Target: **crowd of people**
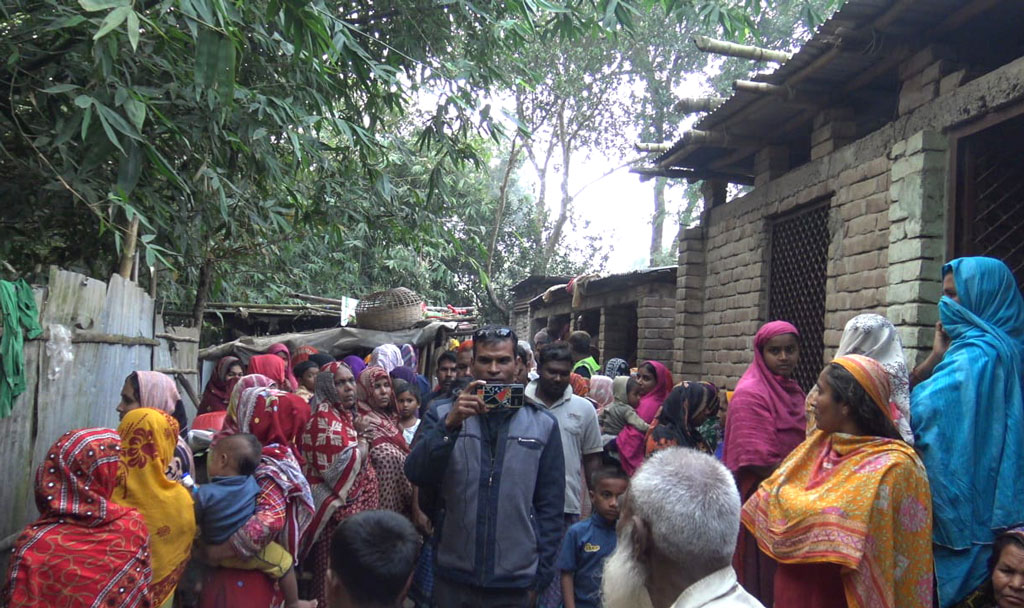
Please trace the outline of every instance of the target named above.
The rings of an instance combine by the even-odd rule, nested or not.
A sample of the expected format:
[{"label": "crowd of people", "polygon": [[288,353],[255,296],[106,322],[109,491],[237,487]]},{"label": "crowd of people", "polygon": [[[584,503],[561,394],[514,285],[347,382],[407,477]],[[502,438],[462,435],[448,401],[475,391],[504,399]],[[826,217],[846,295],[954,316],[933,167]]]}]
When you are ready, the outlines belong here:
[{"label": "crowd of people", "polygon": [[[1024,300],[1008,267],[991,258],[960,258],[943,267],[943,290],[932,352],[910,370],[896,326],[882,315],[863,313],[847,322],[837,351],[807,395],[794,376],[800,357],[800,331],[781,319],[764,324],[752,339],[752,362],[731,393],[696,378],[679,382],[663,362],[611,358],[601,366],[586,332],[541,330],[527,343],[507,327],[487,326],[422,367],[412,345],[381,345],[366,358],[278,344],[246,361],[230,355],[217,362],[191,426],[217,430],[209,450],[194,455],[186,439],[189,422],[173,379],[157,372],[135,371],[123,383],[119,429],[73,429],[54,443],[37,472],[35,494],[40,517],[16,539],[3,596],[8,606],[396,607],[671,608],[724,607],[1024,607]],[[486,385],[513,385],[497,401],[484,397]],[[432,383],[419,371],[434,367]]]}]

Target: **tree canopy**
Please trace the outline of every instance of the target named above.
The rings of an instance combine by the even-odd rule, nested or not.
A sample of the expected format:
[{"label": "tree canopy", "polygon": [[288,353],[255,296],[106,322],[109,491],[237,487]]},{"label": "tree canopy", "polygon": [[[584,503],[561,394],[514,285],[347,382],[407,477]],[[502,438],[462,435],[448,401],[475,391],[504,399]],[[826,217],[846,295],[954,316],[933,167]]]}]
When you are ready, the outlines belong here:
[{"label": "tree canopy", "polygon": [[[551,129],[553,83],[583,81],[597,91],[620,60],[611,49],[602,58],[578,43],[624,37],[657,8],[673,26],[695,21],[737,36],[750,36],[761,0],[512,0],[501,2],[320,1],[266,0],[233,3],[220,0],[3,0],[0,23],[0,199],[6,201],[0,223],[0,258],[29,277],[51,262],[102,277],[115,269],[126,244],[138,236],[141,268],[163,267],[160,293],[173,307],[201,310],[208,297],[275,301],[290,289],[359,296],[375,289],[405,285],[433,298],[473,297],[482,302],[480,287],[505,287],[525,275],[541,255],[548,269],[581,270],[551,236],[557,219],[547,218],[514,176],[526,156],[537,154],[537,134]],[[534,114],[504,118],[488,101],[507,93],[533,99]],[[524,49],[563,48],[570,71],[558,73]],[[581,95],[565,95],[560,103],[582,117]],[[578,135],[596,146],[594,130]],[[512,144],[526,154],[510,154]]]}]

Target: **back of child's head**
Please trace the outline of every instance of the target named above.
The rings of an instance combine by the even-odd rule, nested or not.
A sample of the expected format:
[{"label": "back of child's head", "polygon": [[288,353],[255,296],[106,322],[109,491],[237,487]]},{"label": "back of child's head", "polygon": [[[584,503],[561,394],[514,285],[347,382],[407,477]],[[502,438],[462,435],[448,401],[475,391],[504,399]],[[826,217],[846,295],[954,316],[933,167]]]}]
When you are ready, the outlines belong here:
[{"label": "back of child's head", "polygon": [[361,512],[345,519],[338,525],[331,538],[331,568],[334,577],[358,606],[389,608],[397,607],[406,590],[418,557],[420,546],[420,537],[408,519],[392,511],[377,510]]},{"label": "back of child's head", "polygon": [[262,452],[262,446],[260,442],[254,435],[247,433],[239,433],[220,438],[215,445],[217,450],[228,455],[229,464],[237,475],[248,476],[253,475],[260,463]]},{"label": "back of child's head", "polygon": [[602,481],[611,479],[629,481],[629,477],[621,467],[615,463],[604,463],[592,473],[589,488],[596,489]]}]

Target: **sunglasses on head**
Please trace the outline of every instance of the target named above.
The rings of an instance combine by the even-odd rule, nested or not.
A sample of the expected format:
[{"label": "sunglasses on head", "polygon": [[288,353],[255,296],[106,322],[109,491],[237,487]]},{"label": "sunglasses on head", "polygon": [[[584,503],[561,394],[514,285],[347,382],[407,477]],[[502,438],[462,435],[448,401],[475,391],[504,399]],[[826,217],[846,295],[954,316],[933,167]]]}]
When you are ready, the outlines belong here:
[{"label": "sunglasses on head", "polygon": [[513,330],[507,327],[495,327],[491,328],[484,328],[477,330],[474,334],[474,340],[482,340],[495,337],[502,338],[510,338],[514,336]]}]

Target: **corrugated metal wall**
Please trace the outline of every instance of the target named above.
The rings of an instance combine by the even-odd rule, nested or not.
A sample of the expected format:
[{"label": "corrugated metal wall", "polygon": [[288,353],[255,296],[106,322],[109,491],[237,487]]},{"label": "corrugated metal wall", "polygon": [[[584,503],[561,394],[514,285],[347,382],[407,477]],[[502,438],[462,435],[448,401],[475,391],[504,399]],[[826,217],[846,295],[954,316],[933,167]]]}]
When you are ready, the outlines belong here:
[{"label": "corrugated metal wall", "polygon": [[[198,330],[164,327],[162,320],[155,312],[153,299],[135,284],[116,275],[107,283],[75,273],[51,268],[48,287],[34,289],[44,334],[42,338],[25,342],[26,391],[15,400],[12,415],[0,422],[0,539],[7,539],[37,517],[33,487],[35,470],[54,441],[68,430],[86,427],[116,427],[118,423],[116,409],[125,377],[135,370],[181,370],[195,387],[198,356]],[[72,330],[74,359],[53,381],[48,377],[50,359],[45,350],[51,324],[62,324]],[[190,418],[195,412],[195,407],[181,389]],[[0,572],[6,571],[7,552],[0,553]]]}]

